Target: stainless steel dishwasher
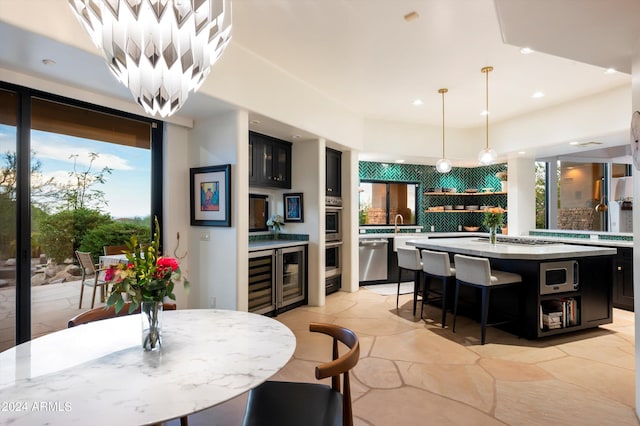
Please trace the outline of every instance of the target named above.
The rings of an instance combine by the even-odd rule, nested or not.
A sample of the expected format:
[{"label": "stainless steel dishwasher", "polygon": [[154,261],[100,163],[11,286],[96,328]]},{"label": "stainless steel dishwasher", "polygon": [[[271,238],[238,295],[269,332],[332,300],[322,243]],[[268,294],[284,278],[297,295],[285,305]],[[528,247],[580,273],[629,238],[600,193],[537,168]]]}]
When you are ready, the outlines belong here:
[{"label": "stainless steel dishwasher", "polygon": [[359,281],[374,281],[387,279],[387,269],[388,241],[385,239],[361,239],[359,243]]}]

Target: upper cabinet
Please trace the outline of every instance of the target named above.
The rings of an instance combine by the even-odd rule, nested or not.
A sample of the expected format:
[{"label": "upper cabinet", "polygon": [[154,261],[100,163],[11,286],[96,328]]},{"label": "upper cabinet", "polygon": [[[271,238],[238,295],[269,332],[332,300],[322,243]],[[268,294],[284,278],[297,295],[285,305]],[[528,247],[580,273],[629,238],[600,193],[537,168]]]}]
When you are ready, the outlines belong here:
[{"label": "upper cabinet", "polygon": [[249,132],[249,159],[250,171],[249,182],[250,186],[261,187],[273,187],[291,189],[291,155],[292,143],[253,132]]},{"label": "upper cabinet", "polygon": [[328,148],[326,150],[326,196],[330,196],[341,197],[341,153],[342,152]]}]

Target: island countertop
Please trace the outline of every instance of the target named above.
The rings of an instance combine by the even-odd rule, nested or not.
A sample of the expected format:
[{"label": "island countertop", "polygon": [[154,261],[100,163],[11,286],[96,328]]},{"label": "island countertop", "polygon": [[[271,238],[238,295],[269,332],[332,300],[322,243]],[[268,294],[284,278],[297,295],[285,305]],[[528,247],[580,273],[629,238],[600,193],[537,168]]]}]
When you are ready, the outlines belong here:
[{"label": "island countertop", "polygon": [[425,249],[454,252],[460,254],[500,259],[541,260],[575,258],[582,257],[615,255],[618,251],[614,248],[593,246],[572,245],[559,243],[536,245],[524,245],[505,242],[500,242],[492,246],[487,239],[477,238],[439,238],[437,239],[418,239],[407,242],[407,245],[413,245],[420,249]]}]

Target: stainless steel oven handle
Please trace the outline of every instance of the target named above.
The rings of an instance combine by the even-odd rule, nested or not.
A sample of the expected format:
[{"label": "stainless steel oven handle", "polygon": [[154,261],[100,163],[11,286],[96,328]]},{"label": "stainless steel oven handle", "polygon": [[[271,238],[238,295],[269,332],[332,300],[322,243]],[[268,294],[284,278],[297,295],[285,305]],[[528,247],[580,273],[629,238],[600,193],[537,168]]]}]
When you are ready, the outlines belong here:
[{"label": "stainless steel oven handle", "polygon": [[331,242],[327,242],[325,245],[326,248],[330,248],[342,245],[344,243],[341,241],[335,241]]}]

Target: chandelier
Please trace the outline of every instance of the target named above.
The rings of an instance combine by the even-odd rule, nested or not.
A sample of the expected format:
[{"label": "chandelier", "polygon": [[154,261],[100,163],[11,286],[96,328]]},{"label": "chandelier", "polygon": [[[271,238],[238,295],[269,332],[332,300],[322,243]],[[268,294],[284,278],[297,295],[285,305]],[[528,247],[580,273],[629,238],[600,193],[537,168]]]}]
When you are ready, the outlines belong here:
[{"label": "chandelier", "polygon": [[437,161],[436,166],[437,171],[441,173],[448,173],[452,169],[452,165],[450,160],[446,159],[445,152],[445,116],[444,99],[444,95],[448,92],[448,88],[442,88],[437,91],[442,95],[442,158]]},{"label": "chandelier", "polygon": [[478,156],[478,160],[481,164],[486,165],[494,164],[497,158],[497,154],[495,150],[489,148],[489,99],[488,78],[489,72],[494,71],[492,66],[482,67],[481,72],[486,75],[486,107],[485,111],[486,123],[486,144],[484,149],[479,152]]},{"label": "chandelier", "polygon": [[208,75],[211,67],[222,54],[231,37],[231,0],[68,0],[71,9],[90,35],[95,45],[101,49],[110,70],[121,83],[128,87],[135,100],[151,115],[169,116],[181,108],[190,92],[198,90]]}]

